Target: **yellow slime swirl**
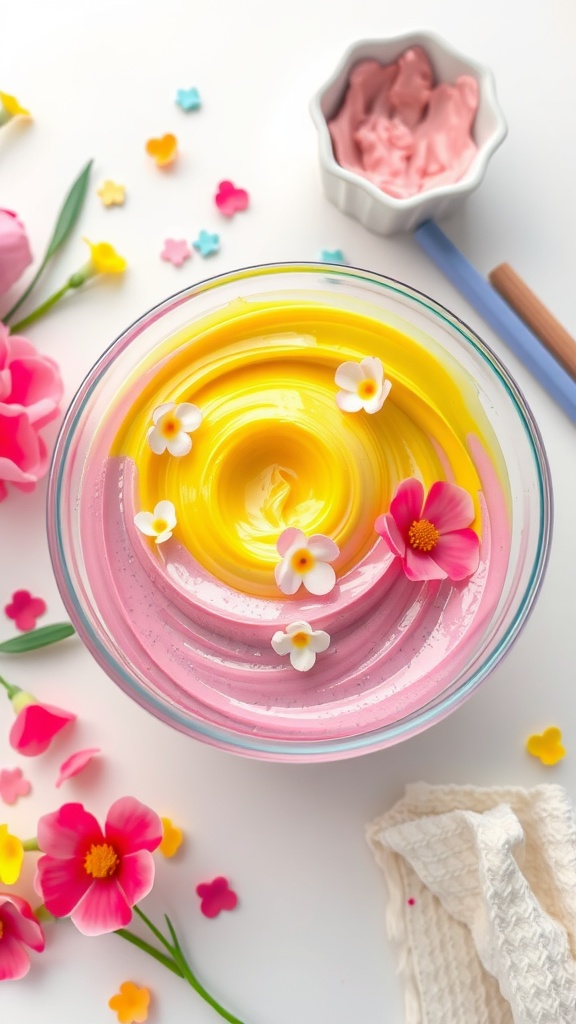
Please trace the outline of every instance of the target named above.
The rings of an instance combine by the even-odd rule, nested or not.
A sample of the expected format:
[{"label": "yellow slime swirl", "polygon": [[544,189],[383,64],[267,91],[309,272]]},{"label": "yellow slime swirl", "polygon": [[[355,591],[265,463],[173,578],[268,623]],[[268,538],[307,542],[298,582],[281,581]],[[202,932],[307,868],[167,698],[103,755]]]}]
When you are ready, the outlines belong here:
[{"label": "yellow slime swirl", "polygon": [[[200,564],[219,579],[237,590],[264,597],[280,597],[273,577],[279,535],[288,525],[333,538],[342,550],[335,566],[339,577],[358,562],[375,544],[374,519],[387,508],[397,484],[407,476],[420,475],[426,487],[449,474],[476,499],[480,484],[465,442],[468,433],[484,436],[477,422],[480,412],[471,383],[455,363],[445,364],[411,337],[372,318],[312,302],[260,303],[239,301],[174,337],[155,353],[155,368],[139,367],[140,379],[147,380],[116,438],[112,454],[130,456],[138,467],[140,508],[150,510],[165,497],[174,502],[178,522],[173,534]],[[369,355],[380,357],[393,387],[379,413],[342,413],[336,403],[335,370],[345,360],[358,361]],[[193,436],[193,451],[181,458],[153,454],[146,440],[154,409],[165,402],[192,402],[202,410],[204,420]]]}]

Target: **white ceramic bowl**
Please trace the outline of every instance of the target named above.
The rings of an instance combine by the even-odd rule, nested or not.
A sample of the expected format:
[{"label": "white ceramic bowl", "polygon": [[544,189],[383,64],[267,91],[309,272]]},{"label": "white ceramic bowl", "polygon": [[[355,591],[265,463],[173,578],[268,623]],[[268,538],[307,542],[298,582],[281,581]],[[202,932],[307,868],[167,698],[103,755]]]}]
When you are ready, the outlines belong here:
[{"label": "white ceramic bowl", "polygon": [[[311,101],[311,113],[318,132],[321,172],[325,194],[343,212],[354,217],[375,233],[385,235],[411,230],[428,219],[441,217],[453,212],[482,181],[490,158],[506,136],[507,127],[496,98],[494,81],[491,71],[470,58],[464,56],[434,33],[417,31],[386,39],[361,41],[350,47],[333,75]],[[351,71],[359,61],[374,58],[384,65],[393,61],[412,46],[421,46],[429,56],[437,81],[454,82],[459,75],[468,74],[476,78],[479,85],[479,104],[473,128],[473,137],[478,147],[478,152],[464,176],[456,183],[433,188],[408,198],[399,199],[385,193],[368,180],[340,166],[334,156],[332,142],[327,122],[336,114],[342,104]]]}]

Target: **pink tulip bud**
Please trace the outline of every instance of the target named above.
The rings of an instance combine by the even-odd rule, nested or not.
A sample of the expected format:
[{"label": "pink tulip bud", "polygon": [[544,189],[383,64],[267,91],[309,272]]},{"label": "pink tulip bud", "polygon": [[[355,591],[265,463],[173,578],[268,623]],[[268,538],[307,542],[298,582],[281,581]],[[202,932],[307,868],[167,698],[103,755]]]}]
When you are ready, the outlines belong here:
[{"label": "pink tulip bud", "polygon": [[13,211],[0,209],[0,295],[8,291],[19,278],[32,261],[32,255],[24,226]]}]

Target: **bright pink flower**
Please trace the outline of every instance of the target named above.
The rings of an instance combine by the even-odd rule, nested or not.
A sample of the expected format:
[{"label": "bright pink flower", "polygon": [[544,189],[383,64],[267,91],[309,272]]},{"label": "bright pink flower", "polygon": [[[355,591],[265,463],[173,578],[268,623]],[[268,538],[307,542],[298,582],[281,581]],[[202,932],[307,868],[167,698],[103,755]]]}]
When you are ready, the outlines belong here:
[{"label": "bright pink flower", "polygon": [[49,463],[49,453],[38,432],[58,415],[60,401],[63,394],[63,386],[57,364],[48,357],[41,355],[29,341],[22,337],[10,335],[6,326],[0,323],[0,502],[7,496],[6,481],[24,491],[33,490],[37,482],[47,471]]},{"label": "bright pink flower", "polygon": [[38,861],[37,887],[48,910],[56,917],[70,916],[79,931],[86,935],[96,935],[114,931],[127,925],[132,917],[131,907],[150,893],[154,878],[154,865],[151,853],[161,843],[163,831],[159,815],[133,797],[124,797],[114,803],[108,813],[103,832],[95,818],[78,803],[65,804],[58,811],[40,817],[37,833],[39,845],[44,854]]},{"label": "bright pink flower", "polygon": [[457,582],[476,572],[479,561],[479,539],[476,533],[468,527],[475,517],[473,501],[469,493],[457,485],[441,481],[433,484],[425,501],[423,484],[416,479],[408,478],[399,485],[391,502],[389,512],[376,518],[375,528],[385,541],[392,553],[401,558],[404,571],[409,579],[417,581],[449,578]]},{"label": "bright pink flower", "polygon": [[230,888],[228,880],[224,876],[219,876],[209,883],[201,883],[196,888],[196,893],[201,899],[200,909],[203,915],[209,918],[214,918],[223,910],[231,910],[236,907],[238,900],[237,894]]},{"label": "bright pink flower", "polygon": [[[17,716],[10,730],[9,739],[10,745],[21,754],[27,756],[36,756],[44,752],[49,746],[53,738],[70,722],[75,721],[76,715],[65,710],[38,702],[31,695],[20,692],[13,701],[18,701],[15,707],[17,711]],[[29,698],[29,702],[22,706],[24,698]]]},{"label": "bright pink flower", "polygon": [[25,229],[15,213],[4,209],[0,209],[0,295],[5,293],[20,277],[25,269],[32,261],[32,256]]},{"label": "bright pink flower", "polygon": [[12,594],[12,598],[11,603],[7,604],[4,609],[5,613],[9,618],[13,619],[17,628],[22,631],[26,631],[33,630],[36,625],[36,619],[46,612],[46,604],[43,599],[34,597],[26,590],[18,590]]},{"label": "bright pink flower", "polygon": [[15,895],[0,892],[0,980],[16,980],[26,975],[30,966],[29,955],[23,946],[27,946],[39,952],[43,950],[45,945],[43,931],[30,906],[26,901]]}]

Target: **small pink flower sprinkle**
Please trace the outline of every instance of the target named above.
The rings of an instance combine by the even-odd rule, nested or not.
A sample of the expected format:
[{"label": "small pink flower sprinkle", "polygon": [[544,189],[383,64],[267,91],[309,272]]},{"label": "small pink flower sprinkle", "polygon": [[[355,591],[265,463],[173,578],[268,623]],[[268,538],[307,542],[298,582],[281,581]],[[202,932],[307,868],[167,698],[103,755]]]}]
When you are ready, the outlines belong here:
[{"label": "small pink flower sprinkle", "polygon": [[18,798],[28,795],[31,789],[30,782],[23,777],[23,771],[19,768],[13,769],[4,769],[0,770],[0,797],[4,803],[11,805],[15,804]]},{"label": "small pink flower sprinkle", "polygon": [[238,900],[237,895],[234,891],[230,889],[228,880],[221,876],[214,879],[212,882],[199,884],[196,888],[196,893],[201,899],[200,909],[202,914],[209,918],[214,918],[223,910],[232,910],[236,907]]},{"label": "small pink flower sprinkle", "polygon": [[160,255],[163,260],[170,262],[175,266],[179,267],[188,259],[191,257],[191,251],[186,240],[166,239],[164,243],[164,247]]},{"label": "small pink flower sprinkle", "polygon": [[416,900],[412,897],[408,899],[407,902],[409,906],[414,906],[416,902]]},{"label": "small pink flower sprinkle", "polygon": [[231,181],[221,181],[218,185],[218,190],[215,196],[215,203],[222,214],[229,217],[233,216],[235,213],[243,211],[248,207],[249,201],[249,195],[246,190],[236,188]]},{"label": "small pink flower sprinkle", "polygon": [[74,753],[63,762],[60,766],[59,775],[56,781],[55,785],[58,789],[63,782],[79,773],[89,764],[93,757],[101,752],[99,748],[88,748]]},{"label": "small pink flower sprinkle", "polygon": [[46,603],[40,598],[33,597],[28,590],[18,590],[12,594],[12,599],[11,603],[7,604],[4,609],[6,615],[15,622],[16,627],[22,631],[28,631],[33,630],[36,626],[36,619],[41,616],[46,612]]}]

